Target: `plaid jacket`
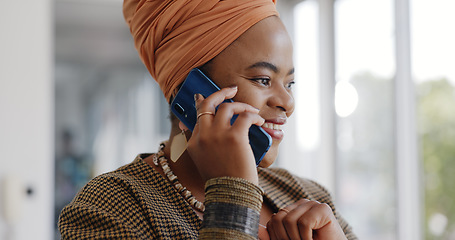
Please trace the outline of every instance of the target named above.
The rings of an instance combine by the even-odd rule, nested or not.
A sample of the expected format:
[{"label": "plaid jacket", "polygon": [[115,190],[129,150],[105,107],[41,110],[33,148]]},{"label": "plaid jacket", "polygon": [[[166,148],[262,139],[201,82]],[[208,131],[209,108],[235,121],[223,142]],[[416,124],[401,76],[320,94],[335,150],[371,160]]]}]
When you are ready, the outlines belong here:
[{"label": "plaid jacket", "polygon": [[[59,227],[63,239],[197,239],[199,230],[202,222],[194,212],[191,207],[167,180],[143,160],[148,155],[144,154],[138,156],[133,162],[120,168],[115,171],[98,176],[89,182],[76,196],[70,204],[63,209],[60,216]],[[336,211],[330,195],[323,187],[312,181],[295,177],[283,169],[266,169],[258,168],[260,185],[265,193],[264,198],[276,211],[300,199],[304,198],[330,204],[341,226],[349,240],[357,239],[347,222],[341,218]]]}]

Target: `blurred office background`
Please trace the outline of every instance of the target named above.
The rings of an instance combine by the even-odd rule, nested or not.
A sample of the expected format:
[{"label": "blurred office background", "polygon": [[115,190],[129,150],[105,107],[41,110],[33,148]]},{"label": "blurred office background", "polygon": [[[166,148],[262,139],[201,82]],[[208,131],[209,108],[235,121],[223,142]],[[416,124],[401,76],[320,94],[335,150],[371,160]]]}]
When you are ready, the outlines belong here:
[{"label": "blurred office background", "polygon": [[[455,239],[455,57],[454,2],[445,0],[280,0],[278,4],[279,11],[294,41],[295,49],[296,81],[295,94],[297,108],[285,129],[286,134],[276,166],[285,168],[298,175],[319,181],[333,193],[339,210],[354,228],[360,239],[444,239]],[[168,107],[158,88],[140,61],[122,14],[122,0],[36,0],[32,1],[0,1],[0,239],[59,239],[56,223],[59,212],[88,180],[97,175],[132,161],[137,153],[156,151],[159,142],[168,137]]]}]

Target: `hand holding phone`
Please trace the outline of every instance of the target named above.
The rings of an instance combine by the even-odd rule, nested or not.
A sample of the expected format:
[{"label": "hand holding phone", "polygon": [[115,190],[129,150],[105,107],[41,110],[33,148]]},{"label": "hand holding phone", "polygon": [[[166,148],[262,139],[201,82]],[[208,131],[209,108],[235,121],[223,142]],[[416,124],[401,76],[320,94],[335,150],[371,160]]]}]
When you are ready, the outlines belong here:
[{"label": "hand holding phone", "polygon": [[[199,69],[195,68],[189,74],[187,78],[182,85],[179,91],[171,103],[171,110],[192,132],[197,121],[197,111],[195,106],[194,97],[195,94],[199,93],[205,98],[209,97],[212,94],[220,90],[221,89],[203,73]],[[265,155],[270,147],[272,140],[270,136],[260,127],[252,124],[248,131],[249,141],[255,160],[257,166]],[[238,115],[235,115],[231,120],[231,124],[233,124]],[[225,102],[232,102],[231,98],[224,101]]]}]

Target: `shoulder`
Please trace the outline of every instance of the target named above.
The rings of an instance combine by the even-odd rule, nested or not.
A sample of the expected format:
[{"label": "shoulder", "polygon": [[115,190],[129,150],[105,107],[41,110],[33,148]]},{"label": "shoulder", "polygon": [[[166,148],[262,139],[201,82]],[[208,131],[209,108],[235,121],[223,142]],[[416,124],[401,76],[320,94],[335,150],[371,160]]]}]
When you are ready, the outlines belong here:
[{"label": "shoulder", "polygon": [[286,192],[290,192],[293,196],[292,198],[299,200],[299,199],[304,198],[312,200],[316,200],[322,202],[331,202],[332,200],[330,193],[327,189],[320,184],[313,180],[301,177],[298,177],[292,174],[287,170],[279,168],[259,168],[258,171],[261,185],[264,189],[264,191],[270,190],[274,188],[283,188]]},{"label": "shoulder", "polygon": [[[117,190],[125,190],[133,188],[137,186],[143,186],[144,182],[146,182],[150,185],[156,184],[159,180],[153,177],[153,171],[151,167],[141,160],[140,155],[137,156],[133,162],[123,166],[118,169],[117,170],[102,174],[94,178],[87,183],[81,190],[76,197],[75,200],[77,200],[80,195],[87,195],[93,197],[96,195],[101,195],[101,197],[106,198],[109,194],[109,191],[113,193]],[[102,191],[104,190],[108,191],[108,192]]]},{"label": "shoulder", "polygon": [[147,179],[153,179],[150,174],[151,168],[147,168],[146,164],[140,159],[136,158],[133,162],[114,171],[97,176],[84,186],[69,205],[62,210],[59,223],[62,239],[78,239],[83,236],[100,237],[105,237],[115,239],[124,237],[134,239],[138,236],[147,236],[151,237],[152,232],[146,223],[146,218],[142,210],[144,200],[143,187]]},{"label": "shoulder", "polygon": [[132,162],[117,169],[117,170],[102,174],[92,179],[82,188],[69,205],[69,206],[78,204],[89,205],[108,211],[114,210],[113,206],[117,205],[120,203],[130,205],[138,201],[131,201],[132,199],[140,197],[145,188],[151,189],[160,184],[160,179],[155,177],[153,170],[150,166],[142,160],[141,155],[138,155]]}]

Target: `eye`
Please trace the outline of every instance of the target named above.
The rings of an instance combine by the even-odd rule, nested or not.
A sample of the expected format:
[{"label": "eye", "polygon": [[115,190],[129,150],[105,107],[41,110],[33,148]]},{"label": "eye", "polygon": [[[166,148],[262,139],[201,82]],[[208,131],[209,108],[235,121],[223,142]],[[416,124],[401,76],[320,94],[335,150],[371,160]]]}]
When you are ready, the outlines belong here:
[{"label": "eye", "polygon": [[268,78],[253,78],[249,80],[254,81],[264,86],[268,86],[270,85],[270,81],[272,81]]},{"label": "eye", "polygon": [[287,82],[286,87],[288,89],[293,89],[291,88],[295,85],[295,81],[292,81],[288,83]]}]

